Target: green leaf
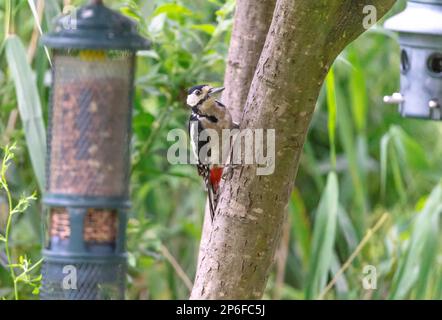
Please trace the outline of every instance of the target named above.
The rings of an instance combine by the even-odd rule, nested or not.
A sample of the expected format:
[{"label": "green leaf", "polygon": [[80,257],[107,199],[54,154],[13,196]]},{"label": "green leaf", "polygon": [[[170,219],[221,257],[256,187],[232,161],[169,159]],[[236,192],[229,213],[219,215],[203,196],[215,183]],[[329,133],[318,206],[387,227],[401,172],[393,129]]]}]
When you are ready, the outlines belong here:
[{"label": "green leaf", "polygon": [[216,30],[216,27],[214,25],[208,24],[196,24],[198,25],[194,25],[191,27],[192,29],[202,31],[210,35],[213,35]]},{"label": "green leaf", "polygon": [[7,239],[2,235],[0,235],[0,241],[2,242],[6,242]]},{"label": "green leaf", "polygon": [[41,282],[42,280],[42,274],[39,274],[38,276],[33,279],[32,278],[32,282]]},{"label": "green leaf", "polygon": [[132,9],[134,8],[126,7],[122,7],[121,9],[120,7],[120,12],[125,15],[129,17],[138,22],[140,21],[140,16],[137,12]]},{"label": "green leaf", "polygon": [[142,50],[144,51],[139,51],[137,54],[138,57],[144,57],[151,58],[156,60],[160,60],[161,58],[156,51],[152,50]]},{"label": "green leaf", "polygon": [[339,188],[336,173],[331,172],[328,177],[326,187],[322,195],[317,211],[313,234],[312,247],[307,284],[305,295],[306,299],[315,299],[325,287],[332,262],[337,222],[338,208]]},{"label": "green leaf", "polygon": [[33,195],[29,196],[22,196],[17,204],[11,212],[10,214],[13,215],[17,213],[22,213],[26,211],[29,207],[30,206],[30,202],[36,200],[36,197],[34,193]]},{"label": "green leaf", "polygon": [[44,190],[45,182],[45,165],[46,143],[46,135],[44,123],[42,115],[42,110],[41,103],[31,67],[27,61],[26,55],[26,51],[21,41],[17,36],[13,35],[8,37],[6,41],[6,55],[11,74],[14,81],[19,111],[24,129],[28,149],[35,175],[36,175],[40,190]]},{"label": "green leaf", "polygon": [[156,16],[152,19],[152,20],[148,27],[148,30],[151,35],[155,36],[159,34],[163,31],[165,25],[166,19],[167,18],[166,14],[160,14]]},{"label": "green leaf", "polygon": [[168,3],[170,4],[164,4],[159,6],[155,11],[153,15],[155,17],[161,14],[166,14],[169,19],[177,21],[181,21],[184,17],[192,16],[192,11],[185,7],[181,5],[173,3]]}]

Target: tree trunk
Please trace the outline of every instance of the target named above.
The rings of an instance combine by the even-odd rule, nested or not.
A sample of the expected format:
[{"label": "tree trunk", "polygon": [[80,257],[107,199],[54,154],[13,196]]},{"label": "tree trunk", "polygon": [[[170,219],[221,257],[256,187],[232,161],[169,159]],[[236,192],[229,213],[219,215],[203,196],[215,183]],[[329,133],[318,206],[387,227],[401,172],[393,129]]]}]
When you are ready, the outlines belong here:
[{"label": "tree trunk", "polygon": [[269,32],[250,90],[242,117],[241,128],[276,130],[276,145],[275,172],[268,176],[256,176],[256,165],[243,166],[235,170],[229,181],[224,181],[214,222],[209,232],[205,232],[200,254],[200,261],[191,298],[196,299],[258,299],[262,297],[276,248],[279,241],[285,211],[294,182],[302,149],[320,89],[330,67],[337,55],[363,31],[364,5],[374,5],[380,18],[392,5],[395,0],[296,0],[278,0]]}]

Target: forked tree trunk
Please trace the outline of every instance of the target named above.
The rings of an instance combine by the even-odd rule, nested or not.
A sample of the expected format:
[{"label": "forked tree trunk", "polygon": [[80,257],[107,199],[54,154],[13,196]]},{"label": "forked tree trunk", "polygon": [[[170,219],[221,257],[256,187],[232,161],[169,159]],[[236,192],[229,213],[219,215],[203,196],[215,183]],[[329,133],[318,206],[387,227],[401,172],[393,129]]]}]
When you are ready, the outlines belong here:
[{"label": "forked tree trunk", "polygon": [[[241,122],[241,128],[276,130],[276,165],[274,174],[267,176],[257,176],[255,165],[243,166],[235,170],[231,179],[223,183],[215,220],[212,226],[206,222],[200,252],[199,263],[191,299],[258,299],[262,297],[280,235],[285,211],[294,182],[302,149],[320,89],[330,67],[337,55],[363,31],[364,9],[365,5],[375,5],[379,18],[394,4],[393,0],[278,0],[268,35],[250,89]],[[246,1],[253,7],[262,5],[263,1]],[[240,6],[237,10],[251,10],[251,7]]]}]

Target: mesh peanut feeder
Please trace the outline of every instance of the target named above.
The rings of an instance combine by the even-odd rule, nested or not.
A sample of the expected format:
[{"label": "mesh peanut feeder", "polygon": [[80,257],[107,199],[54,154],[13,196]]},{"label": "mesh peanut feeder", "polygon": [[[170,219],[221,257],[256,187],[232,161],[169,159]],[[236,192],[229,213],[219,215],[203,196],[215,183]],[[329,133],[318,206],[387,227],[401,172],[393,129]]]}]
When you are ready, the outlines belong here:
[{"label": "mesh peanut feeder", "polygon": [[132,21],[104,6],[101,1],[92,1],[89,5],[83,7],[76,11],[74,25],[68,15],[58,20],[55,32],[44,37],[43,43],[53,49],[53,79],[49,126],[46,194],[44,198],[47,212],[42,291],[41,298],[46,299],[124,299],[126,264],[125,241],[126,216],[129,205],[129,148],[131,133],[131,113],[136,50],[149,48],[149,42],[138,34]]}]

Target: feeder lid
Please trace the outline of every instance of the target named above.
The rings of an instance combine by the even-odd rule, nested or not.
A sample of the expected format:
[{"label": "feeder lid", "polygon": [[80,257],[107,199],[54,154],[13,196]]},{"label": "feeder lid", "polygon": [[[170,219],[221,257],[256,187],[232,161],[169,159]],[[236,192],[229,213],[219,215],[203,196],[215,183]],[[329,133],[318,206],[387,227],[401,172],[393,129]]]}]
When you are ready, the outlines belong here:
[{"label": "feeder lid", "polygon": [[442,0],[410,0],[405,10],[389,19],[385,22],[385,26],[387,29],[401,33],[410,33],[434,35],[438,35],[442,36]]},{"label": "feeder lid", "polygon": [[119,13],[112,10],[103,5],[101,1],[97,1],[79,9],[74,15],[66,15],[60,18],[56,23],[55,32],[44,36],[42,40],[44,44],[51,48],[60,49],[96,49],[137,50],[148,49],[151,43],[137,32],[135,22]]}]

